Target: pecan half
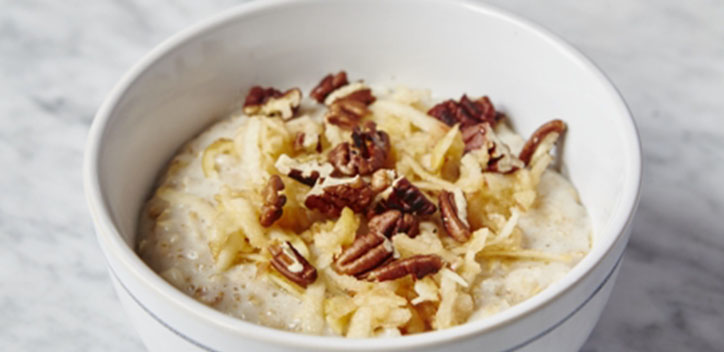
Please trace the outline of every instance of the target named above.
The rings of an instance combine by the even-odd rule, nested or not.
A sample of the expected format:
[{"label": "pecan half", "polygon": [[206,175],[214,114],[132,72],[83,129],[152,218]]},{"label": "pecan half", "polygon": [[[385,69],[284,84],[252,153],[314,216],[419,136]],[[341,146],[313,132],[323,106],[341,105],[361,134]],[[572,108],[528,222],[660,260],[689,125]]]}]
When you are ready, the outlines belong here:
[{"label": "pecan half", "polygon": [[375,206],[373,210],[373,214],[379,214],[391,209],[397,209],[404,213],[408,213],[418,215],[431,215],[438,209],[420,190],[404,177],[400,177],[390,187],[381,194],[381,198]]},{"label": "pecan half", "polygon": [[373,199],[374,194],[368,184],[359,177],[350,179],[345,179],[325,178],[323,182],[316,184],[305,200],[305,206],[310,209],[315,209],[328,216],[333,217],[338,217],[344,207],[348,207],[358,214],[366,209]]},{"label": "pecan half", "polygon": [[[459,242],[464,242],[468,240],[471,234],[471,231],[467,221],[459,216],[459,209],[453,193],[446,191],[442,191],[439,195],[439,204],[443,226],[448,234],[454,239]],[[460,206],[462,207],[466,206],[462,198]]]},{"label": "pecan half", "polygon": [[285,186],[281,178],[277,175],[272,175],[262,192],[264,203],[261,209],[260,220],[261,225],[265,227],[269,227],[283,215],[283,207],[287,200],[286,196],[280,193],[285,187]]},{"label": "pecan half", "polygon": [[364,279],[370,281],[385,281],[397,279],[409,275],[413,275],[416,279],[420,279],[428,275],[437,273],[443,266],[443,261],[440,256],[432,254],[426,255],[417,255],[403,259],[394,261],[370,271],[363,276]]},{"label": "pecan half", "polygon": [[310,92],[310,96],[316,100],[320,103],[323,103],[326,97],[333,91],[343,86],[348,84],[347,76],[345,71],[341,71],[334,75],[329,74],[323,78],[315,88]]},{"label": "pecan half", "polygon": [[414,215],[400,212],[399,210],[389,210],[381,214],[375,216],[370,219],[368,223],[369,232],[379,233],[389,238],[399,233],[405,233],[410,237],[415,237],[419,232],[419,220]]},{"label": "pecan half", "polygon": [[457,102],[451,99],[440,103],[434,106],[428,111],[428,115],[433,116],[447,125],[452,126],[456,124],[460,124],[462,128],[479,123],[486,122],[494,125],[500,117],[489,98],[485,96],[475,100],[471,100],[464,94]]},{"label": "pecan half", "polygon": [[384,166],[387,162],[388,155],[390,150],[390,144],[389,137],[386,132],[376,130],[375,122],[366,122],[364,131],[357,127],[355,127],[352,133],[352,143],[345,142],[338,145],[331,150],[328,155],[328,160],[335,168],[339,174],[351,176],[356,175],[369,175]]},{"label": "pecan half", "polygon": [[526,142],[519,155],[519,158],[527,167],[536,151],[541,147],[547,148],[546,153],[551,149],[558,139],[566,130],[566,124],[562,121],[557,119],[547,122],[539,127]]},{"label": "pecan half", "polygon": [[292,118],[299,107],[301,103],[302,95],[301,90],[294,88],[290,89],[283,93],[273,88],[263,88],[259,86],[253,86],[248,94],[243,105],[243,112],[248,115],[264,115],[270,117],[278,116],[285,120]]},{"label": "pecan half", "polygon": [[316,280],[317,276],[317,271],[288,241],[278,245],[271,245],[268,249],[272,256],[271,261],[271,265],[281,274],[290,280],[305,288]]},{"label": "pecan half", "polygon": [[327,122],[346,129],[351,129],[358,125],[362,118],[368,114],[369,110],[364,102],[348,99],[340,99],[331,104],[325,116]]},{"label": "pecan half", "polygon": [[390,241],[384,236],[371,232],[364,235],[357,237],[354,242],[339,255],[335,262],[335,268],[339,273],[344,274],[358,276],[381,265],[393,256],[394,249]]}]

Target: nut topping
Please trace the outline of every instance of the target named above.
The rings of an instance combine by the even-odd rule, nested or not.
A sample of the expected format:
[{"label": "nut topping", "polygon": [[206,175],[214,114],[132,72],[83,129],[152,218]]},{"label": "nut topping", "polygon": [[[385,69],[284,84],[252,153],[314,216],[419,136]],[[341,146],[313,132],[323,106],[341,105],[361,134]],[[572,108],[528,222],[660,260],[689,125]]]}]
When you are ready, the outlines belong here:
[{"label": "nut topping", "polygon": [[428,275],[437,273],[443,267],[443,261],[440,256],[432,254],[427,255],[417,255],[403,259],[394,261],[386,265],[377,268],[368,272],[363,278],[368,281],[385,281],[398,279],[411,274],[415,279],[420,279]]},{"label": "nut topping", "polygon": [[440,103],[436,105],[428,111],[428,115],[433,116],[447,125],[452,126],[456,124],[460,124],[462,128],[480,123],[487,122],[493,125],[499,120],[499,116],[489,98],[485,96],[475,100],[470,100],[467,95],[463,95],[458,103],[451,99]]},{"label": "nut topping", "polygon": [[381,265],[393,255],[394,249],[390,241],[385,237],[375,233],[371,232],[364,235],[357,237],[353,243],[340,254],[335,263],[335,267],[338,273],[356,276],[363,274]]},{"label": "nut topping", "polygon": [[368,122],[365,126],[364,132],[359,127],[355,127],[352,133],[352,144],[345,142],[338,145],[329,152],[328,157],[329,162],[334,166],[338,173],[349,176],[360,175],[369,175],[382,167],[386,164],[390,148],[389,137],[385,131],[376,131],[376,125],[372,122]]},{"label": "nut topping", "polygon": [[442,191],[439,195],[439,201],[442,223],[448,234],[454,239],[459,242],[466,242],[471,235],[471,231],[466,219],[461,218],[457,203],[463,203],[459,205],[462,207],[466,206],[464,203],[464,197],[460,196],[461,200],[457,202],[453,193],[446,191]]},{"label": "nut topping", "polygon": [[271,265],[281,274],[290,280],[305,288],[316,280],[317,276],[317,270],[287,241],[279,245],[271,245],[268,249],[272,256]]},{"label": "nut topping", "polygon": [[348,207],[356,213],[359,213],[366,209],[373,199],[374,194],[368,184],[359,177],[348,179],[326,178],[321,183],[317,183],[305,200],[305,206],[310,209],[315,209],[328,216],[333,217],[338,217],[344,207]]},{"label": "nut topping", "polygon": [[310,96],[316,100],[320,103],[323,103],[325,99],[330,93],[339,88],[343,86],[348,84],[347,76],[345,71],[341,71],[334,75],[329,74],[323,78],[315,88],[310,92]]},{"label": "nut topping", "polygon": [[534,132],[529,140],[527,140],[519,155],[519,159],[527,166],[531,161],[533,156],[540,147],[543,147],[546,152],[550,151],[562,133],[566,131],[566,126],[564,122],[560,120],[552,120],[542,125]]},{"label": "nut topping", "polygon": [[358,125],[362,118],[369,113],[367,106],[364,102],[350,99],[339,99],[330,105],[329,109],[325,116],[327,122],[346,129],[351,129]]},{"label": "nut topping", "polygon": [[399,210],[389,210],[381,214],[375,216],[370,219],[368,223],[368,227],[370,232],[381,234],[389,238],[399,233],[406,233],[410,237],[415,237],[419,232],[419,220],[414,215],[400,212]]},{"label": "nut topping", "polygon": [[281,193],[285,186],[281,178],[277,175],[272,175],[262,193],[264,203],[261,210],[260,219],[261,226],[268,227],[271,225],[283,215],[283,207],[287,200],[286,196]]},{"label": "nut topping", "polygon": [[282,154],[276,161],[275,166],[279,172],[285,174],[293,179],[311,187],[314,186],[318,179],[328,177],[333,172],[334,168],[329,163],[320,164],[315,162],[301,163],[291,158],[287,154]]},{"label": "nut topping", "polygon": [[301,90],[297,88],[290,89],[283,93],[273,88],[263,88],[259,86],[252,87],[245,100],[243,107],[243,112],[248,115],[264,115],[270,117],[280,117],[285,120],[291,119],[301,104],[302,96]]},{"label": "nut topping", "polygon": [[462,131],[462,136],[465,143],[465,153],[469,152],[473,150],[484,149],[487,151],[489,157],[485,169],[487,171],[502,173],[508,173],[513,172],[524,166],[522,162],[515,157],[504,142],[498,139],[489,123],[482,123],[465,127]]},{"label": "nut topping", "polygon": [[404,213],[408,213],[416,215],[431,215],[436,211],[436,207],[420,190],[404,177],[400,177],[389,188],[382,193],[382,199],[375,205],[374,214],[379,214],[391,209],[397,209]]}]

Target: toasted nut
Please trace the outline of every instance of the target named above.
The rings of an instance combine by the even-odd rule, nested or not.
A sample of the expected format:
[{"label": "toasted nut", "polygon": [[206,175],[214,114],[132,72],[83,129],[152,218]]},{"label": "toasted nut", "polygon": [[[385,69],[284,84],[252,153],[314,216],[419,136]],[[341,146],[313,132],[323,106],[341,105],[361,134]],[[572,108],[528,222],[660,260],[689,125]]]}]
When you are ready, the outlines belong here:
[{"label": "toasted nut", "polygon": [[369,111],[366,104],[359,101],[348,99],[340,99],[331,104],[328,111],[325,116],[325,120],[329,123],[346,129],[351,129],[357,126],[363,117],[367,115]]},{"label": "toasted nut", "polygon": [[281,274],[290,280],[305,288],[316,280],[317,276],[317,271],[288,241],[278,245],[271,245],[268,249],[272,256],[271,265]]},{"label": "toasted nut", "polygon": [[432,254],[427,255],[417,255],[407,258],[391,262],[387,265],[381,266],[369,272],[362,277],[369,281],[383,281],[394,280],[409,275],[413,275],[416,279],[420,279],[428,275],[437,273],[443,266],[443,261],[440,256]]},{"label": "toasted nut", "polygon": [[310,92],[310,96],[316,100],[320,103],[323,103],[326,97],[333,91],[343,86],[348,84],[347,76],[345,71],[341,71],[334,75],[329,74],[323,78],[315,88]]},{"label": "toasted nut", "polygon": [[339,174],[350,176],[358,175],[369,175],[382,167],[386,164],[390,148],[389,137],[385,131],[376,131],[376,125],[372,122],[368,122],[365,126],[364,131],[357,127],[355,127],[352,133],[352,143],[345,142],[338,145],[329,152],[328,157],[329,162],[333,165]]},{"label": "toasted nut", "polygon": [[428,111],[428,115],[432,116],[446,124],[452,126],[456,124],[460,124],[462,128],[480,123],[487,122],[494,126],[499,117],[492,103],[487,96],[474,100],[470,100],[467,95],[463,95],[459,102],[452,100],[445,101],[436,105]]},{"label": "toasted nut", "polygon": [[291,119],[301,104],[302,95],[301,91],[297,88],[290,89],[283,93],[273,88],[263,88],[259,86],[253,86],[245,100],[243,107],[243,112],[248,115],[264,115],[270,117],[278,116],[285,120]]},{"label": "toasted nut", "polygon": [[[442,223],[447,233],[454,239],[459,242],[464,242],[468,240],[471,234],[471,231],[466,221],[459,216],[459,212],[453,192],[443,191],[439,195],[439,201]],[[465,204],[461,204],[463,207]]]},{"label": "toasted nut", "polygon": [[335,262],[335,268],[340,274],[355,275],[360,275],[382,264],[387,260],[393,256],[394,249],[390,241],[384,236],[371,232],[364,235],[357,237],[353,243],[341,253]]},{"label": "toasted nut", "polygon": [[545,152],[549,152],[558,139],[566,130],[566,124],[562,121],[557,119],[547,122],[539,127],[526,142],[519,155],[519,159],[527,166],[531,161],[533,156],[540,147],[545,148]]},{"label": "toasted nut", "polygon": [[477,149],[485,149],[488,155],[488,160],[485,169],[487,171],[502,173],[508,173],[513,172],[524,166],[524,165],[495,134],[493,129],[489,123],[479,123],[481,124],[472,125],[465,127],[462,131],[462,136],[465,143],[465,153]]},{"label": "toasted nut", "polygon": [[328,177],[334,170],[333,165],[326,163],[320,164],[316,162],[301,163],[291,158],[287,154],[282,154],[276,161],[275,166],[279,172],[288,176],[293,179],[309,186],[314,186],[318,179]]},{"label": "toasted nut", "polygon": [[389,238],[399,233],[405,233],[410,237],[415,237],[419,232],[419,220],[414,215],[400,212],[399,210],[389,210],[373,217],[369,220],[368,225],[369,231],[383,235]]},{"label": "toasted nut", "polygon": [[310,209],[315,209],[328,216],[333,217],[338,217],[344,207],[348,207],[356,213],[364,211],[373,199],[374,195],[368,184],[359,177],[348,179],[325,178],[323,182],[317,183],[307,196],[305,200],[306,207]]},{"label": "toasted nut", "polygon": [[373,214],[380,214],[390,209],[397,209],[404,213],[408,213],[418,215],[431,215],[438,209],[420,190],[404,177],[400,177],[386,190],[381,193],[381,198],[375,206],[373,210]]},{"label": "toasted nut", "polygon": [[270,226],[283,215],[283,207],[287,200],[286,196],[280,193],[285,187],[285,186],[281,178],[277,175],[272,175],[263,191],[262,195],[264,202],[261,210],[260,219],[261,226],[268,227]]}]

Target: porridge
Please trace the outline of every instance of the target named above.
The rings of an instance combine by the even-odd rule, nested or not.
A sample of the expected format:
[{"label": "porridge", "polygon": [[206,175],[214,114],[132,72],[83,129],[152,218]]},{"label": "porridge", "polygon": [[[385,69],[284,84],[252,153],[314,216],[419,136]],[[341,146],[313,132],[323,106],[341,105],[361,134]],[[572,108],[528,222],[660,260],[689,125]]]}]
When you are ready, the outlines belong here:
[{"label": "porridge", "polygon": [[240,111],[213,125],[182,147],[163,173],[152,196],[141,213],[137,249],[143,260],[173,286],[214,309],[253,323],[302,333],[354,337],[397,336],[443,329],[497,313],[532,296],[565,275],[591,249],[591,222],[572,185],[551,167],[554,145],[567,128],[559,119],[544,124],[527,140],[515,133],[487,97],[434,101],[427,90],[370,86],[361,81],[349,82],[344,71],[326,76],[306,97],[297,87],[283,92],[272,88],[252,87]]}]

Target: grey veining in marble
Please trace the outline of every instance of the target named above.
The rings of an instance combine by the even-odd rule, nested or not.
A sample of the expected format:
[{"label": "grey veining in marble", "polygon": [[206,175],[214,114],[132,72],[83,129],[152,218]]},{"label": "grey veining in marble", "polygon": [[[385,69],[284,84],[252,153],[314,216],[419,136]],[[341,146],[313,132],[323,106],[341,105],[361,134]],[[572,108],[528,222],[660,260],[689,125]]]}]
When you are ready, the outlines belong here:
[{"label": "grey veining in marble", "polygon": [[[162,39],[196,21],[237,3],[231,0],[156,2],[135,0],[63,1],[0,0],[0,217],[0,351],[141,351],[142,346],[114,295],[92,229],[82,193],[81,176],[82,149],[93,114],[107,92],[129,66]],[[613,296],[583,351],[724,351],[724,74],[724,2],[715,0],[665,1],[633,0],[575,1],[494,0],[497,5],[537,21],[570,41],[597,62],[619,87],[639,123],[645,154],[644,188],[631,242]]]}]

